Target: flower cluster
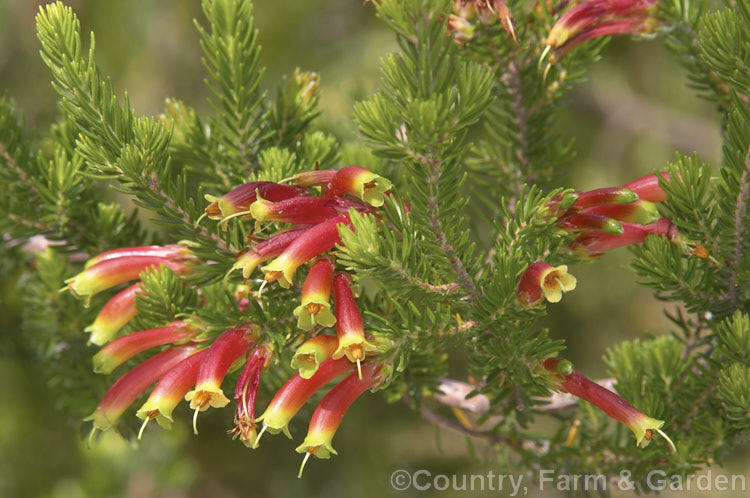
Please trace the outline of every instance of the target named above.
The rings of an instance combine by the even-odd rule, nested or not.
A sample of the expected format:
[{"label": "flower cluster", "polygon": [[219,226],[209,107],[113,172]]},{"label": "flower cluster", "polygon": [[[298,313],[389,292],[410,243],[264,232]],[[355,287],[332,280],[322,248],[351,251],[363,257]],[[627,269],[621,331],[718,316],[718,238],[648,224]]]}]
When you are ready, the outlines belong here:
[{"label": "flower cluster", "polygon": [[579,46],[588,41],[599,37],[619,34],[638,35],[652,33],[658,28],[658,22],[655,17],[656,9],[656,4],[654,0],[584,0],[576,3],[559,18],[547,36],[547,51],[551,51],[549,61],[553,64],[558,62],[566,55]]},{"label": "flower cluster", "polygon": [[[550,214],[558,217],[558,226],[565,230],[579,235],[569,248],[573,253],[583,257],[597,257],[613,249],[643,242],[651,234],[666,237],[673,241],[679,239],[679,232],[669,219],[660,218],[655,204],[666,200],[667,196],[658,183],[658,174],[648,174],[621,187],[599,189],[556,198],[549,205]],[[659,174],[668,181],[670,176],[664,172]]]},{"label": "flower cluster", "polygon": [[595,383],[573,368],[573,366],[569,361],[558,358],[548,358],[542,365],[549,375],[550,382],[562,391],[570,394],[593,404],[602,410],[610,417],[627,426],[635,434],[637,446],[646,447],[657,433],[664,437],[672,451],[676,451],[672,440],[660,429],[664,425],[664,421],[651,418],[635,408],[624,399],[615,393]]},{"label": "flower cluster", "polygon": [[[278,391],[261,417],[256,417],[256,402],[262,374],[276,355],[273,344],[266,340],[260,326],[248,321],[218,332],[200,318],[188,317],[151,329],[117,335],[136,314],[136,295],[145,292],[140,281],[116,294],[102,309],[93,324],[85,329],[91,333],[90,342],[103,346],[93,359],[95,372],[108,374],[141,352],[161,350],[128,371],[112,385],[88,420],[94,421],[91,434],[113,428],[120,416],[154,383],[151,393],[135,414],[143,421],[139,439],[149,421],[155,419],[163,428],[171,428],[173,412],[182,399],[189,401],[196,435],[198,414],[212,407],[221,408],[233,402],[221,389],[226,377],[234,368],[242,368],[234,390],[234,426],[230,433],[249,447],[256,448],[264,431],[289,435],[288,424],[304,403],[331,380],[349,374],[323,397],[310,422],[307,436],[297,451],[305,454],[304,464],[311,454],[324,459],[335,453],[331,441],[347,409],[359,395],[382,384],[388,369],[372,355],[378,351],[379,339],[367,336],[349,275],[337,269],[333,255],[327,253],[340,243],[339,226],[352,227],[351,217],[359,213],[372,213],[383,204],[391,185],[388,180],[356,165],[336,170],[304,171],[291,178],[291,184],[268,182],[249,182],[220,197],[209,196],[205,216],[224,224],[233,218],[253,218],[256,224],[272,223],[278,230],[263,241],[251,236],[251,247],[240,254],[232,269],[241,269],[246,280],[262,262],[263,283],[253,297],[260,297],[264,285],[277,281],[285,288],[292,287],[297,270],[308,263],[310,267],[302,286],[300,305],[294,310],[300,334],[289,339],[289,344],[298,344],[291,365],[299,371]],[[66,289],[87,300],[97,293],[140,278],[141,272],[166,266],[179,275],[194,273],[201,262],[183,245],[122,248],[94,256],[80,274],[68,280]],[[239,309],[251,291],[248,285],[241,285],[237,296]],[[322,329],[335,327],[335,334],[325,334]],[[278,222],[293,225],[278,229]]]}]

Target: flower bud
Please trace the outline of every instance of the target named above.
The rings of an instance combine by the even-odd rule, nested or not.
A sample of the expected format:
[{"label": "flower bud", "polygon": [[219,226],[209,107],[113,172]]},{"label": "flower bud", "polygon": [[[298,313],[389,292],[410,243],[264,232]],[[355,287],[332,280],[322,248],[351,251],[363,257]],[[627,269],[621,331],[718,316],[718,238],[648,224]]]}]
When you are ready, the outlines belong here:
[{"label": "flower bud", "polygon": [[595,230],[616,235],[623,233],[623,229],[621,225],[618,221],[599,213],[586,210],[578,213],[567,215],[559,219],[558,226],[569,231],[590,231]]},{"label": "flower bud", "polygon": [[301,196],[277,202],[271,202],[260,198],[250,206],[250,212],[253,218],[259,221],[271,221],[306,225],[311,224],[318,224],[339,214],[336,208],[336,203],[332,199],[316,197]]},{"label": "flower bud", "polygon": [[249,207],[256,201],[258,196],[269,201],[276,202],[291,198],[305,193],[304,189],[293,186],[264,181],[246,183],[233,189],[228,193],[218,198],[211,195],[206,195],[205,199],[212,203],[204,210],[209,219],[223,220],[235,216],[249,215]]},{"label": "flower bud", "polygon": [[583,256],[594,257],[603,255],[605,251],[644,242],[647,236],[652,234],[666,237],[671,241],[675,241],[679,236],[679,232],[669,219],[662,218],[648,225],[623,222],[623,233],[619,235],[614,235],[601,232],[584,233],[571,244],[572,251]]},{"label": "flower bud", "polygon": [[637,224],[647,225],[658,220],[659,216],[658,210],[655,203],[643,200],[639,200],[629,204],[617,204],[597,206],[585,209],[582,213],[594,213],[622,222],[639,223]]}]

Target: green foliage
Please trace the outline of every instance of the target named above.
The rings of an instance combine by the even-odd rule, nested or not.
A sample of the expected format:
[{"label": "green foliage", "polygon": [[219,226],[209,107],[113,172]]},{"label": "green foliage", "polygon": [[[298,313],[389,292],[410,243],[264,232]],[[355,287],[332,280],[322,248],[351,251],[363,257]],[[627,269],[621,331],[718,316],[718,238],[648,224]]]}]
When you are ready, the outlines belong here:
[{"label": "green foliage", "polygon": [[457,371],[476,380],[473,395],[488,399],[480,429],[463,427],[465,434],[489,440],[505,462],[534,472],[555,466],[560,473],[584,473],[593,467],[610,476],[629,469],[638,484],[655,467],[683,476],[747,440],[750,379],[750,243],[746,235],[750,222],[750,51],[741,34],[750,30],[748,5],[704,14],[704,5],[676,0],[658,5],[668,43],[684,61],[693,85],[719,105],[724,121],[723,161],[716,173],[698,158],[678,155],[659,184],[669,198],[658,208],[680,234],[650,238],[633,248],[632,272],[661,299],[681,306],[671,318],[678,330],[655,338],[637,339],[610,347],[604,359],[620,395],[648,415],[665,421],[664,430],[674,435],[679,452],[671,455],[661,441],[639,450],[626,430],[588,403],[551,415],[545,403],[556,385],[542,362],[563,352],[565,343],[545,328],[546,303],[523,303],[516,295],[520,277],[536,261],[558,266],[596,262],[573,248],[582,231],[564,227],[554,206],[574,191],[557,187],[560,172],[575,156],[570,137],[555,126],[562,102],[600,55],[606,39],[584,44],[559,60],[550,60],[547,36],[561,13],[552,4],[506,3],[515,19],[515,40],[500,20],[474,24],[474,36],[462,44],[448,31],[452,1],[375,0],[378,17],[396,33],[399,50],[381,60],[382,88],[353,108],[361,140],[342,144],[319,123],[319,75],[295,69],[271,92],[265,92],[258,39],[250,0],[203,0],[207,27],[198,23],[212,114],[205,116],[189,103],[169,98],[162,116],[136,116],[126,95],[119,99],[95,59],[94,36],[85,50],[76,14],[59,2],[39,8],[37,34],[60,101],[60,116],[50,130],[27,139],[14,102],[0,96],[0,210],[6,246],[42,234],[56,246],[37,255],[34,272],[24,272],[24,332],[48,370],[62,404],[73,413],[89,412],[111,381],[90,373],[90,351],[81,332],[114,291],[95,297],[88,309],[58,290],[86,257],[115,247],[181,242],[195,257],[187,276],[165,268],[143,271],[135,316],[125,332],[159,327],[175,319],[190,319],[206,327],[199,339],[209,345],[219,333],[240,322],[253,322],[278,359],[263,382],[263,402],[289,377],[292,351],[312,334],[298,330],[294,315],[305,266],[299,267],[291,291],[232,270],[237,256],[283,226],[244,219],[246,212],[219,223],[208,215],[204,194],[219,196],[248,181],[287,181],[300,171],[335,168],[356,161],[393,181],[394,187],[381,209],[349,210],[352,228],[341,225],[332,260],[355,279],[366,332],[380,349],[367,357],[385,365],[384,397],[424,409],[430,420],[447,420],[424,407],[433,405],[444,377]]}]

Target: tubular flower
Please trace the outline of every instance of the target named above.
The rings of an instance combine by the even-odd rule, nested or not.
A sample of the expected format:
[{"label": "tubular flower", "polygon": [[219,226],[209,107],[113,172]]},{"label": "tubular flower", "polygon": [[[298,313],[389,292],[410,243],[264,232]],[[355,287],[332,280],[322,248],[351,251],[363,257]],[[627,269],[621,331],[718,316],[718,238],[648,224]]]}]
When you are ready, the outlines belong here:
[{"label": "tubular flower", "polygon": [[104,252],[88,260],[83,268],[87,268],[103,261],[125,257],[146,256],[159,257],[166,258],[173,261],[188,260],[194,259],[188,247],[177,244],[162,246],[157,245],[134,247],[128,247],[115,249]]},{"label": "tubular flower", "polygon": [[250,212],[253,218],[259,221],[271,221],[298,224],[317,224],[334,217],[338,214],[335,201],[327,198],[300,196],[273,203],[261,197],[250,206]]},{"label": "tubular flower", "polygon": [[329,458],[331,453],[337,454],[332,445],[332,439],[342,420],[347,410],[356,399],[367,390],[377,386],[381,383],[378,374],[381,366],[377,363],[367,363],[362,368],[361,377],[351,374],[334,387],[320,402],[313,413],[305,440],[295,451],[306,454],[297,477],[301,477],[304,467],[310,455],[325,459]]},{"label": "tubular flower", "polygon": [[331,358],[338,347],[338,337],[330,335],[319,335],[308,340],[297,349],[291,362],[291,367],[298,370],[301,377],[307,379],[313,376],[323,362]]},{"label": "tubular flower", "polygon": [[308,229],[306,228],[287,231],[279,233],[262,242],[259,243],[240,256],[234,264],[232,269],[236,269],[241,268],[243,272],[243,278],[248,279],[255,268],[261,263],[274,258],[282,254],[286,248]]},{"label": "tubular flower", "polygon": [[89,297],[122,283],[130,281],[137,280],[142,272],[150,268],[164,266],[168,267],[176,273],[182,275],[192,273],[192,267],[186,264],[182,259],[178,261],[158,256],[124,256],[111,259],[107,259],[90,266],[77,275],[65,281],[67,288],[77,297]]},{"label": "tubular flower", "polygon": [[566,265],[554,267],[545,262],[535,262],[528,267],[521,276],[517,287],[516,296],[521,303],[527,306],[533,306],[539,303],[544,298],[553,303],[560,301],[563,293],[575,289],[577,283],[575,277],[568,273]]},{"label": "tubular flower", "polygon": [[582,213],[594,213],[608,217],[621,222],[625,222],[636,223],[644,225],[650,224],[659,219],[659,214],[656,205],[652,202],[643,200],[639,200],[629,204],[617,204],[597,206],[585,209]]},{"label": "tubular flower", "polygon": [[674,445],[670,438],[660,429],[665,422],[647,416],[632,406],[624,399],[615,393],[595,383],[573,368],[570,362],[557,358],[551,358],[543,362],[543,367],[551,373],[550,380],[561,390],[593,404],[601,409],[610,417],[626,425],[635,434],[637,446],[646,447],[657,432],[661,434],[667,441],[672,451],[676,451]]},{"label": "tubular flower", "polygon": [[230,432],[234,438],[239,437],[245,446],[253,448],[257,447],[257,425],[255,419],[255,407],[262,371],[268,364],[271,358],[271,350],[265,346],[260,346],[253,351],[247,361],[235,389],[234,397],[236,408],[234,420],[235,426]]},{"label": "tubular flower", "polygon": [[584,233],[570,245],[574,253],[578,253],[584,256],[594,257],[601,256],[607,251],[617,248],[644,242],[648,235],[666,236],[672,242],[679,238],[679,232],[669,219],[662,218],[648,225],[623,222],[622,224],[624,231],[621,235],[613,235],[600,232]]},{"label": "tubular flower", "polygon": [[386,191],[390,189],[392,185],[389,180],[366,169],[360,166],[352,165],[338,170],[328,186],[328,196],[339,196],[347,194],[352,194],[369,204],[375,207],[379,207],[383,205]]},{"label": "tubular flower", "polygon": [[228,193],[220,197],[206,195],[205,199],[212,203],[205,209],[205,216],[217,220],[224,220],[236,216],[248,216],[250,206],[257,200],[258,196],[270,201],[275,202],[301,195],[306,191],[298,187],[263,181],[245,183],[233,189]]},{"label": "tubular flower", "polygon": [[618,221],[603,214],[586,210],[585,211],[567,215],[559,219],[558,226],[569,231],[579,231],[584,230],[588,231],[595,230],[616,235],[624,233],[621,225]]},{"label": "tubular flower", "polygon": [[291,438],[288,426],[291,420],[302,407],[319,389],[332,380],[346,373],[352,373],[353,365],[346,359],[330,359],[323,362],[314,374],[308,378],[303,378],[299,373],[293,376],[279,389],[262,415],[256,421],[263,421],[263,427],[258,439],[267,430],[274,434],[283,431],[286,436]]},{"label": "tubular flower", "polygon": [[163,327],[135,332],[122,337],[105,346],[93,357],[94,371],[98,373],[109,374],[120,365],[137,354],[151,348],[167,344],[174,344],[188,341],[202,331],[200,327],[184,321],[174,321]]},{"label": "tubular flower", "polygon": [[327,186],[333,179],[336,173],[336,170],[309,170],[300,172],[293,176],[292,178],[297,186],[302,187]]},{"label": "tubular flower", "polygon": [[317,324],[326,327],[332,327],[337,320],[331,311],[329,300],[330,296],[334,266],[329,260],[321,259],[312,265],[303,285],[301,300],[301,305],[294,310],[294,315],[298,317],[298,327],[303,330],[309,330]]},{"label": "tubular flower", "polygon": [[351,280],[347,274],[337,273],[333,279],[333,291],[335,304],[336,330],[338,338],[338,347],[333,355],[334,360],[346,355],[349,361],[358,363],[356,364],[361,377],[361,363],[365,358],[367,351],[375,351],[376,347],[365,339],[365,334],[362,319],[351,288]]},{"label": "tubular flower", "polygon": [[143,292],[139,282],[123,290],[110,299],[101,310],[93,323],[83,330],[90,333],[89,342],[97,345],[101,345],[105,344],[114,338],[117,334],[137,313],[135,305],[135,296],[138,291]]},{"label": "tubular flower", "polygon": [[185,400],[190,401],[190,408],[194,410],[193,425],[194,433],[197,433],[197,416],[200,411],[205,411],[211,406],[218,408],[225,406],[230,402],[220,387],[231,365],[240,358],[255,344],[256,338],[254,327],[249,324],[240,324],[220,334],[208,349],[205,357],[201,363],[197,376],[195,388],[185,395]]},{"label": "tubular flower", "polygon": [[639,197],[634,191],[623,188],[610,187],[581,192],[577,192],[577,198],[575,202],[572,206],[574,208],[586,208],[596,206],[615,204],[628,204],[637,201]]},{"label": "tubular flower", "polygon": [[657,22],[653,15],[656,10],[654,0],[591,0],[576,4],[563,14],[553,27],[546,40],[548,46],[556,50],[549,61],[554,64],[572,50],[586,41],[602,36],[617,34],[637,34],[651,32],[655,30]]},{"label": "tubular flower", "polygon": [[637,193],[640,199],[651,202],[662,202],[667,200],[667,193],[659,186],[658,175],[661,175],[664,180],[670,181],[670,174],[667,172],[658,172],[660,173],[651,174],[641,177],[626,184],[623,188],[627,188]]},{"label": "tubular flower", "polygon": [[152,391],[148,399],[139,409],[136,414],[140,419],[144,420],[138,436],[140,438],[148,422],[155,418],[159,425],[166,429],[170,429],[173,421],[172,414],[175,408],[184,397],[187,392],[195,385],[199,368],[208,350],[202,350],[184,359],[171,368],[159,381]]},{"label": "tubular flower", "polygon": [[265,272],[265,281],[272,282],[278,280],[282,287],[287,288],[291,286],[296,269],[303,264],[326,251],[334,248],[340,241],[338,226],[341,224],[352,227],[349,215],[345,214],[325,221],[308,229],[291,243],[279,256],[261,269]]},{"label": "tubular flower", "polygon": [[92,438],[96,430],[104,431],[109,429],[124,412],[146,388],[161,378],[166,372],[196,351],[196,345],[186,345],[178,347],[170,348],[155,355],[129,371],[117,380],[110,388],[101,400],[94,413],[84,420],[93,422],[94,426],[91,434]]},{"label": "tubular flower", "polygon": [[614,35],[632,35],[647,34],[655,32],[658,26],[658,21],[652,17],[644,16],[624,19],[617,19],[601,23],[577,34],[560,47],[556,49],[550,57],[550,62],[554,64],[560,61],[566,55],[579,46],[586,42],[596,38]]}]

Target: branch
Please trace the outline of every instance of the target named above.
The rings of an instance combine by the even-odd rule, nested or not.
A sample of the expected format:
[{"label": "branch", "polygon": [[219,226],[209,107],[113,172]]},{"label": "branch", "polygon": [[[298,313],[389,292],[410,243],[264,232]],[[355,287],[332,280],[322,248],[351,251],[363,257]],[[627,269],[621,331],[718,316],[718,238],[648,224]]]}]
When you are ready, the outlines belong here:
[{"label": "branch", "polygon": [[740,180],[739,190],[735,206],[735,231],[733,255],[733,260],[731,264],[736,270],[730,274],[729,297],[734,309],[737,305],[737,286],[736,277],[738,272],[741,271],[739,263],[744,256],[742,246],[743,241],[746,236],[744,219],[747,213],[747,204],[750,193],[750,148],[749,146],[745,159],[745,169]]}]

